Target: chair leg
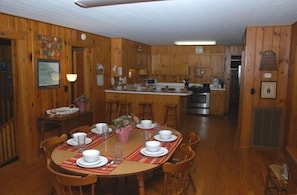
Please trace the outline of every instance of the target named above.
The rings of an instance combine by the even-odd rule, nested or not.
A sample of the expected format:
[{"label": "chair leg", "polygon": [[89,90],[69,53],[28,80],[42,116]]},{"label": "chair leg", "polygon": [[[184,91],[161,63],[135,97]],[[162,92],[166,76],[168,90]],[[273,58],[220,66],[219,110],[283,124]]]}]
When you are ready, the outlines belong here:
[{"label": "chair leg", "polygon": [[189,183],[191,186],[194,194],[195,193],[197,192],[197,188],[194,181],[192,174],[191,173],[188,175],[189,179]]}]

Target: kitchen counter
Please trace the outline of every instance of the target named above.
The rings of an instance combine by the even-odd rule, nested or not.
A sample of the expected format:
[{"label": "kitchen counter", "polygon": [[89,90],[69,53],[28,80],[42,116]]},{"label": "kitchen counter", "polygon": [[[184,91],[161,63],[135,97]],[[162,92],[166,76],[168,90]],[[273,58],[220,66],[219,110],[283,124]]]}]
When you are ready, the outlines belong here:
[{"label": "kitchen counter", "polygon": [[214,90],[221,91],[226,91],[226,88],[210,88],[210,90],[216,91]]},{"label": "kitchen counter", "polygon": [[178,92],[173,90],[164,90],[160,91],[154,90],[144,90],[140,91],[134,90],[121,90],[112,89],[108,90],[105,90],[105,92],[112,93],[117,93],[134,94],[140,94],[157,95],[162,95],[179,96],[187,96],[192,95],[193,92],[191,91],[182,91]]},{"label": "kitchen counter", "polygon": [[153,116],[152,120],[163,124],[165,123],[166,105],[169,104],[177,104],[177,117],[174,119],[169,119],[167,125],[172,128],[176,121],[178,122],[178,127],[175,128],[179,130],[183,128],[183,117],[185,116],[187,107],[187,102],[188,96],[192,95],[192,91],[186,91],[176,92],[173,90],[162,91],[150,90],[147,89],[142,91],[128,90],[119,90],[111,89],[109,90],[105,90],[105,100],[127,101],[131,103],[131,112],[139,116],[142,110],[139,104],[143,102],[148,102],[152,103],[153,111]]}]

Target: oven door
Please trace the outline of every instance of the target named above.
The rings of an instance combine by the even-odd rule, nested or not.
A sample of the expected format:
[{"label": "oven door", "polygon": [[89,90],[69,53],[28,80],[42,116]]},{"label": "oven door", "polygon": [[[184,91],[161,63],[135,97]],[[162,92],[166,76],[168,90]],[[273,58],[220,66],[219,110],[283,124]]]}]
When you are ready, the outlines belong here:
[{"label": "oven door", "polygon": [[209,108],[210,104],[210,93],[205,92],[203,93],[198,92],[194,92],[192,95],[188,96],[188,107],[201,108]]}]

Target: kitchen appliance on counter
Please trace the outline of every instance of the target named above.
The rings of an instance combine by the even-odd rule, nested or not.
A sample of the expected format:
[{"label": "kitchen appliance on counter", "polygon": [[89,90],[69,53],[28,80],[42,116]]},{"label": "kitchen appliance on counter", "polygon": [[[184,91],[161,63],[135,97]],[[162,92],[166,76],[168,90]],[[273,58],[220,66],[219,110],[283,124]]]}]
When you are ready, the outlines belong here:
[{"label": "kitchen appliance on counter", "polygon": [[145,79],[146,86],[149,87],[155,87],[157,84],[157,79],[152,78],[149,78]]},{"label": "kitchen appliance on counter", "polygon": [[210,102],[210,89],[209,84],[203,84],[203,86],[192,86],[188,88],[188,90],[193,92],[193,94],[189,96],[188,97],[187,109],[187,113],[192,114],[196,114],[207,115],[209,114]]}]

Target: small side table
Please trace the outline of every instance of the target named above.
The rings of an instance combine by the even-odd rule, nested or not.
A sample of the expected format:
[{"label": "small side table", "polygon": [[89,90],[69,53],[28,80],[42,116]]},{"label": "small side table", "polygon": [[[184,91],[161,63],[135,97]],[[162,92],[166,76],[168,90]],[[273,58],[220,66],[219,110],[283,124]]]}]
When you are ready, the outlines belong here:
[{"label": "small side table", "polygon": [[82,125],[92,125],[93,123],[93,113],[89,111],[85,111],[87,112],[79,112],[63,116],[55,117],[49,117],[49,115],[43,115],[37,118],[40,125],[39,124],[40,130],[40,143],[44,138],[44,133],[46,125],[52,124],[58,126],[59,128],[59,134],[60,134],[64,133],[69,134],[70,130]]}]

